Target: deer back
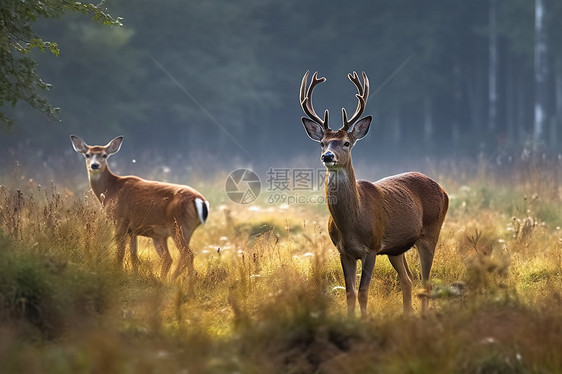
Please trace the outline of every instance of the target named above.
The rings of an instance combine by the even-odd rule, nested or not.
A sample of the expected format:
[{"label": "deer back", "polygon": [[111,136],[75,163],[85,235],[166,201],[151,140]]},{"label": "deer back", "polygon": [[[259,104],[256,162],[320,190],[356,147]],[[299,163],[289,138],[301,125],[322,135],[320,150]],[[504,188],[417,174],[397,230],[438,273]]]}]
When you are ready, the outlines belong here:
[{"label": "deer back", "polygon": [[448,197],[442,187],[430,178],[420,173],[410,172],[382,179],[372,184],[380,190],[382,198],[382,207],[383,211],[381,224],[384,234],[381,241],[381,254],[399,254],[407,250],[422,236],[427,232],[431,232],[437,227],[441,226],[448,208]]},{"label": "deer back", "polygon": [[165,226],[173,223],[174,221],[197,220],[197,214],[194,204],[196,198],[204,199],[202,195],[194,189],[187,186],[151,181],[134,176],[118,177],[116,182],[107,191],[105,195],[104,208],[116,219],[127,219],[132,230],[144,226]]}]

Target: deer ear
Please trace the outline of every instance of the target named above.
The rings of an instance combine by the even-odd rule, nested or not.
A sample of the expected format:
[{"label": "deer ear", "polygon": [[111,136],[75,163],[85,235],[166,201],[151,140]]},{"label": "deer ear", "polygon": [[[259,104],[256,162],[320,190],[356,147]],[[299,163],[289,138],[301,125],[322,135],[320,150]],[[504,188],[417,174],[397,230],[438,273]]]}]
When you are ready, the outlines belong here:
[{"label": "deer ear", "polygon": [[324,135],[325,130],[322,126],[315,122],[305,117],[302,117],[302,120],[305,130],[310,138],[315,141],[320,142]]},{"label": "deer ear", "polygon": [[122,136],[118,136],[120,137],[117,137],[112,140],[105,146],[108,154],[110,155],[115,153],[119,151],[123,140],[125,138]]},{"label": "deer ear", "polygon": [[366,136],[370,127],[371,122],[372,120],[372,116],[368,116],[358,121],[353,125],[351,127],[348,131],[348,133],[352,134],[355,139],[359,140]]},{"label": "deer ear", "polygon": [[72,144],[72,145],[74,149],[77,153],[80,153],[85,154],[87,151],[87,145],[82,139],[77,136],[73,135],[70,136]]}]

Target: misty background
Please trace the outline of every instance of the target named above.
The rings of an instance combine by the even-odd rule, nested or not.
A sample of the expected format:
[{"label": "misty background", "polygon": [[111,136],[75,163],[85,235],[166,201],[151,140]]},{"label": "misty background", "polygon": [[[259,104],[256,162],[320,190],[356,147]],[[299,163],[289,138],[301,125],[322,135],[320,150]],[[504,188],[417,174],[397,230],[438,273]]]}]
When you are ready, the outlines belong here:
[{"label": "misty background", "polygon": [[183,175],[244,167],[264,168],[284,165],[321,168],[319,146],[307,137],[300,120],[303,114],[298,101],[299,84],[306,70],[317,71],[328,80],[315,89],[313,100],[317,113],[329,108],[331,128],[341,127],[341,107],[352,113],[356,107],[355,88],[346,73],[366,71],[371,82],[371,94],[364,114],[375,116],[369,135],[353,149],[354,163],[366,165],[395,165],[386,169],[398,172],[418,167],[423,160],[483,160],[496,164],[506,164],[525,156],[532,147],[556,156],[561,151],[562,133],[562,3],[552,0],[432,0],[306,1],[298,0],[183,1],[114,0],[105,2],[112,16],[123,17],[123,28],[111,28],[95,23],[83,15],[69,14],[60,19],[40,20],[35,29],[45,39],[57,42],[61,50],[60,56],[35,52],[41,76],[54,87],[46,94],[51,104],[61,108],[58,123],[22,104],[4,109],[16,120],[12,130],[1,129],[0,143],[3,173],[7,173],[18,164],[34,168],[50,176],[71,177],[78,173],[86,181],[81,158],[73,152],[68,136],[75,133],[90,144],[105,144],[117,135],[126,136],[120,154],[112,158],[113,171],[187,182]]}]

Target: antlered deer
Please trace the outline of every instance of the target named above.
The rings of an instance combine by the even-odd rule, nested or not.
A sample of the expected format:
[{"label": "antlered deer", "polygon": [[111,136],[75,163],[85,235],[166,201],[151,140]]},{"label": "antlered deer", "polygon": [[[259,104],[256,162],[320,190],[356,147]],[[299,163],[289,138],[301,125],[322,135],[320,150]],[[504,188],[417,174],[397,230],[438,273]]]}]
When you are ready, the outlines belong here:
[{"label": "antlered deer", "polygon": [[[327,109],[322,120],[316,113],[310,100],[315,86],[326,80],[314,74],[308,87],[308,72],[305,73],[300,88],[300,101],[302,109],[307,116],[302,118],[305,130],[310,138],[320,143],[322,149],[321,160],[327,169],[325,188],[330,216],[328,224],[329,234],[333,243],[339,251],[345,280],[349,316],[354,314],[356,299],[355,283],[358,259],[363,263],[358,295],[362,318],[367,314],[368,291],[377,255],[386,255],[399,276],[402,289],[404,311],[409,314],[412,310],[412,275],[407,265],[404,253],[415,245],[419,253],[422,279],[427,288],[436,245],[448,207],[448,196],[438,183],[421,173],[411,172],[385,178],[373,183],[356,179],[351,158],[351,151],[357,141],[365,137],[369,129],[372,117],[368,116],[358,120],[365,108],[369,93],[369,80],[363,72],[363,85],[355,72],[347,76],[357,88],[358,105],[352,117],[348,120],[346,111],[342,108],[343,126],[335,132],[329,128]],[[422,311],[427,311],[428,301],[426,297],[422,301]]]},{"label": "antlered deer", "polygon": [[71,135],[72,144],[75,151],[84,155],[91,187],[106,212],[115,221],[118,266],[122,266],[127,239],[129,243],[132,264],[134,269],[138,268],[137,236],[151,237],[161,262],[161,276],[166,277],[171,266],[172,260],[167,244],[168,237],[172,237],[180,253],[179,261],[173,275],[177,277],[187,268],[192,275],[194,255],[189,246],[190,239],[195,229],[206,221],[209,209],[209,203],[199,192],[188,186],[151,181],[134,176],[119,176],[112,173],[107,164],[108,157],[119,151],[123,140],[122,136],[117,137],[104,146],[89,146],[79,137]]}]

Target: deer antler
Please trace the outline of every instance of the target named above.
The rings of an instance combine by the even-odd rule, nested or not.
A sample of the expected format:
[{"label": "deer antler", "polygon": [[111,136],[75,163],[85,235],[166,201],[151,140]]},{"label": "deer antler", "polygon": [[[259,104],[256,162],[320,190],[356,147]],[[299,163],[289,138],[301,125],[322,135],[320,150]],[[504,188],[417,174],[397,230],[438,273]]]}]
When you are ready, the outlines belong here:
[{"label": "deer antler", "polygon": [[303,77],[301,84],[300,93],[300,100],[301,106],[306,115],[312,120],[317,123],[323,126],[325,130],[330,130],[328,120],[329,115],[328,110],[325,110],[324,117],[323,121],[316,113],[313,107],[311,97],[314,89],[316,85],[325,81],[327,79],[323,77],[318,78],[318,73],[316,71],[313,75],[311,80],[310,85],[307,90],[307,86],[309,71],[307,71]]},{"label": "deer antler", "polygon": [[349,121],[347,118],[347,114],[345,108],[342,108],[343,125],[342,129],[346,131],[355,123],[363,112],[364,111],[369,94],[369,81],[367,76],[365,72],[362,73],[363,79],[363,84],[362,86],[358,75],[354,70],[353,74],[348,74],[348,77],[353,84],[357,87],[358,93],[355,95],[358,99],[358,104],[355,112]]}]

